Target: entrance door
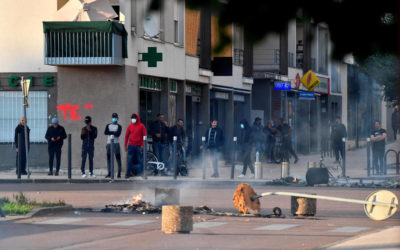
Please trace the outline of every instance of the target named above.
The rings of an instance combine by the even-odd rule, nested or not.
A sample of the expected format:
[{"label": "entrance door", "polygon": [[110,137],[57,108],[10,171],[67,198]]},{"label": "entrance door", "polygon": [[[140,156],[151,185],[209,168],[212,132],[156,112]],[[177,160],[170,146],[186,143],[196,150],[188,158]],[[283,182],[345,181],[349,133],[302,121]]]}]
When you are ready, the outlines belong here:
[{"label": "entrance door", "polygon": [[186,96],[186,132],[188,143],[187,155],[195,156],[199,154],[199,149],[201,144],[200,125],[199,123],[200,119],[200,104],[197,100],[201,99],[199,98],[192,98],[192,96]]},{"label": "entrance door", "polygon": [[154,92],[141,90],[140,93],[140,116],[141,122],[146,126],[147,130],[152,122],[156,120],[156,115],[161,112],[160,111],[160,93],[158,92]]}]

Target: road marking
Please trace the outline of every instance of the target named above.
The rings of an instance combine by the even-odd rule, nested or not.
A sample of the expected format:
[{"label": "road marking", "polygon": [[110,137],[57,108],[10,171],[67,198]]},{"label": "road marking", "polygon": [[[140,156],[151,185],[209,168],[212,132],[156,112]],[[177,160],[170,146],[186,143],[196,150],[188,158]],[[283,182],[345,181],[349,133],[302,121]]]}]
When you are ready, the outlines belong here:
[{"label": "road marking", "polygon": [[371,227],[354,227],[348,226],[346,227],[340,227],[330,231],[331,232],[339,232],[350,233],[354,233],[366,230],[370,228]]},{"label": "road marking", "polygon": [[196,223],[194,224],[194,228],[208,228],[220,226],[228,223],[224,222],[199,222],[201,223]]},{"label": "road marking", "polygon": [[256,228],[253,230],[283,230],[293,228],[298,226],[298,224],[273,224],[269,225]]},{"label": "road marking", "polygon": [[34,224],[67,224],[76,222],[86,220],[86,218],[59,218],[61,219],[56,219],[44,221],[34,222]]},{"label": "road marking", "polygon": [[132,226],[144,224],[155,222],[158,220],[126,220],[128,221],[124,221],[108,224],[105,225],[107,226]]}]

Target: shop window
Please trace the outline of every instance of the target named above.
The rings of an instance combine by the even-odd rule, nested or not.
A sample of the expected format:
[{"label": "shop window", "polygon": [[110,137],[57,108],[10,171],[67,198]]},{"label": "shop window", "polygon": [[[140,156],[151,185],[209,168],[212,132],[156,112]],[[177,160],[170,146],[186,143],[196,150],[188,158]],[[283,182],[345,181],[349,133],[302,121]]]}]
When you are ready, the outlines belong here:
[{"label": "shop window", "polygon": [[[23,100],[21,91],[0,91],[0,143],[10,143],[14,142],[14,135],[16,126],[18,125],[21,117],[23,117]],[[32,143],[39,143],[46,142],[45,135],[48,126],[47,95],[47,91],[30,91],[28,102],[30,107],[26,109],[27,113],[27,124],[31,130],[30,135],[30,139]]]},{"label": "shop window", "polygon": [[175,93],[179,92],[177,90],[177,81],[171,80],[170,79],[169,85],[169,89],[171,93]]}]

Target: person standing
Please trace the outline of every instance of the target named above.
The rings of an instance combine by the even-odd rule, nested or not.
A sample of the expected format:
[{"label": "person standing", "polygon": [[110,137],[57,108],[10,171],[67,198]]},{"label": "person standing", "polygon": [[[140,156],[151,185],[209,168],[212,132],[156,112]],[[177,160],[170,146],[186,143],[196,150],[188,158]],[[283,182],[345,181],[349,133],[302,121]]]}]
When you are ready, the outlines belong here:
[{"label": "person standing", "polygon": [[394,112],[392,114],[391,120],[392,124],[394,139],[396,142],[397,138],[397,134],[400,128],[400,112],[399,107],[397,104],[394,108]]},{"label": "person standing", "polygon": [[168,137],[169,143],[169,153],[168,166],[168,170],[167,175],[171,174],[170,173],[171,165],[172,158],[173,138],[175,135],[177,138],[177,150],[181,150],[182,154],[182,160],[184,165],[186,161],[185,146],[185,136],[184,123],[183,119],[178,119],[177,124],[173,126],[173,127],[169,129]]},{"label": "person standing", "polygon": [[[14,140],[14,142],[16,146],[16,172],[18,176],[18,161],[19,155],[20,153],[21,161],[21,174],[23,175],[27,175],[26,168],[26,153],[25,136],[25,132],[24,127],[25,123],[25,119],[23,116],[20,120],[20,122],[15,129]],[[28,143],[28,150],[29,152],[30,142],[30,129],[27,125],[27,131],[28,135],[27,139]],[[20,134],[20,139],[22,144],[20,145],[19,146],[18,138],[18,134]]]},{"label": "person standing", "polygon": [[48,142],[49,165],[49,170],[48,174],[49,176],[53,175],[53,166],[54,156],[56,156],[56,169],[55,176],[59,175],[60,166],[61,162],[61,157],[63,142],[67,137],[64,127],[63,127],[58,123],[58,119],[54,117],[51,122],[52,122],[52,125],[48,128],[46,132],[45,137]]},{"label": "person standing", "polygon": [[[219,177],[218,168],[218,153],[221,152],[223,144],[224,144],[224,138],[223,131],[222,129],[218,127],[218,120],[213,120],[211,123],[211,127],[206,131],[205,135],[206,141],[205,141],[207,148],[208,149],[210,153],[214,171],[213,175],[211,177],[215,178]],[[202,151],[203,147],[203,146],[199,147]]]},{"label": "person standing", "polygon": [[372,143],[373,161],[373,165],[376,171],[376,174],[381,175],[385,174],[384,173],[384,165],[383,167],[384,162],[385,146],[385,141],[387,134],[386,135],[386,130],[382,128],[381,127],[380,121],[375,121],[375,128],[372,132],[370,136],[370,137]]},{"label": "person standing", "polygon": [[261,123],[262,121],[262,119],[258,117],[256,117],[253,124],[252,129],[251,135],[252,133],[252,141],[254,145],[256,151],[257,153],[258,151],[260,162],[265,151],[266,136],[264,127],[263,126]]},{"label": "person standing", "polygon": [[251,153],[252,149],[251,134],[252,131],[247,121],[248,120],[243,119],[240,123],[240,138],[239,143],[241,151],[243,166],[242,174],[237,177],[240,178],[244,178],[246,175],[247,169],[249,166],[251,173],[250,178],[254,178],[254,167],[251,161]]},{"label": "person standing", "polygon": [[[125,178],[131,177],[131,171],[135,175],[140,174],[143,170],[142,166],[143,166],[142,162],[141,153],[143,149],[144,144],[143,137],[147,135],[145,126],[140,121],[139,115],[135,114],[132,114],[131,119],[131,124],[127,128],[125,136],[125,144],[124,142],[125,151],[128,152],[128,165],[126,173]],[[139,167],[134,168],[135,165]]]},{"label": "person standing", "polygon": [[293,129],[286,123],[284,121],[282,117],[280,120],[280,124],[277,129],[280,133],[282,137],[282,144],[284,151],[284,159],[282,160],[287,160],[285,161],[289,162],[289,154],[292,154],[295,158],[294,164],[296,164],[297,163],[299,159],[295,152],[293,151],[292,144],[292,139],[291,137]]},{"label": "person standing", "polygon": [[164,120],[164,115],[162,114],[157,114],[157,119],[150,125],[149,132],[152,137],[152,141],[153,151],[159,161],[165,163],[164,160],[165,150],[168,143],[168,129],[169,129]]},{"label": "person standing", "polygon": [[110,123],[106,125],[104,134],[107,135],[107,143],[106,147],[107,153],[107,165],[108,173],[106,177],[106,178],[110,178],[111,176],[111,169],[110,162],[113,156],[115,155],[111,155],[111,146],[113,146],[113,154],[115,154],[118,166],[118,173],[117,178],[121,178],[121,160],[120,147],[119,138],[121,134],[122,129],[121,125],[118,124],[118,114],[113,112],[112,117],[112,123]]},{"label": "person standing", "polygon": [[345,145],[342,139],[347,137],[346,127],[341,123],[341,119],[338,115],[335,120],[335,124],[333,124],[331,134],[331,138],[333,149],[335,156],[336,162],[339,162],[339,152],[342,159],[344,158]]},{"label": "person standing", "polygon": [[274,156],[274,149],[276,141],[276,137],[277,131],[274,124],[273,120],[269,120],[271,121],[268,121],[267,127],[265,128],[267,132],[267,153],[268,163],[272,163],[275,161]]},{"label": "person standing", "polygon": [[82,178],[86,177],[85,170],[85,165],[87,156],[89,156],[89,176],[92,177],[96,177],[93,173],[93,168],[94,146],[94,142],[97,137],[97,129],[96,127],[91,125],[92,120],[90,116],[86,116],[85,118],[85,122],[86,126],[82,128],[81,132],[82,146],[82,161],[81,168]]}]

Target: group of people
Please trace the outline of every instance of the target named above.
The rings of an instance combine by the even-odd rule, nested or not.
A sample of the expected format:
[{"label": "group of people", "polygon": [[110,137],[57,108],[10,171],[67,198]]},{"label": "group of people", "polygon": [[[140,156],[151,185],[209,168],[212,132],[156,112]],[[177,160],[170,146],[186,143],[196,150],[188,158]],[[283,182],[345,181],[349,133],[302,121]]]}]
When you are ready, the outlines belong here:
[{"label": "group of people", "polygon": [[[237,177],[244,178],[249,167],[251,172],[250,177],[254,177],[254,170],[252,152],[256,152],[257,157],[261,160],[266,151],[265,159],[270,163],[274,162],[274,149],[277,138],[281,138],[283,154],[283,161],[289,161],[290,154],[294,156],[296,164],[299,159],[293,149],[292,142],[292,127],[281,118],[276,125],[273,120],[268,121],[267,125],[263,127],[261,118],[256,117],[252,126],[244,119],[240,121],[240,133],[239,142],[243,166],[242,174]],[[184,121],[179,118],[175,126],[169,127],[162,114],[158,114],[156,120],[149,125],[149,134],[152,139],[153,151],[159,162],[166,164],[166,168],[161,171],[161,175],[168,176],[171,171],[171,160],[173,140],[176,136],[178,149],[182,151],[185,161],[185,151],[184,144],[185,138]],[[131,122],[127,128],[125,135],[124,148],[128,155],[128,163],[125,178],[141,174],[143,170],[142,155],[144,144],[144,136],[148,136],[145,125],[140,120],[139,115],[134,113],[131,117]],[[60,125],[57,117],[51,120],[52,125],[47,129],[45,137],[48,142],[49,168],[48,175],[59,175],[63,142],[67,137],[64,127]],[[111,176],[110,159],[115,156],[118,167],[118,173],[117,178],[121,178],[121,152],[119,138],[123,128],[118,122],[118,113],[113,113],[111,117],[112,122],[106,125],[104,133],[107,137],[107,165],[108,173],[106,178]],[[205,143],[199,148],[209,151],[214,172],[211,177],[219,177],[218,166],[218,156],[224,145],[224,132],[218,125],[218,120],[212,120],[209,128],[204,132]],[[93,171],[94,143],[97,136],[97,128],[92,125],[92,120],[90,116],[84,118],[85,126],[81,129],[82,151],[81,171],[82,177],[86,177],[85,166],[87,158],[89,162],[89,177],[95,177]],[[372,142],[373,164],[377,174],[383,174],[383,162],[385,147],[386,131],[381,128],[380,122],[376,120],[374,129],[370,136]],[[336,161],[344,157],[345,145],[343,138],[347,137],[346,129],[339,116],[331,128],[331,139]],[[15,141],[17,156],[17,175],[19,163],[22,176],[26,174],[26,153],[25,140],[24,120],[23,116],[15,130]],[[396,106],[393,116],[400,121],[400,112]],[[27,126],[28,152],[30,143],[29,136],[30,130]],[[54,156],[56,160],[56,168],[53,173]],[[393,126],[395,137],[398,128]],[[111,155],[111,145],[113,149],[113,155]]]},{"label": "group of people", "polygon": [[252,157],[253,148],[256,153],[256,157],[261,161],[262,158],[266,150],[266,159],[269,164],[275,162],[274,153],[275,144],[278,137],[282,139],[283,159],[279,160],[289,161],[290,154],[295,157],[294,163],[297,163],[299,159],[293,149],[292,142],[292,129],[288,123],[284,122],[284,119],[280,118],[276,127],[274,120],[270,120],[265,127],[262,124],[262,118],[256,117],[252,126],[244,119],[240,121],[240,131],[239,144],[241,147],[241,153],[243,165],[242,173],[237,177],[242,178],[246,177],[247,168],[250,168],[251,173],[250,178],[254,178],[254,169]]}]

